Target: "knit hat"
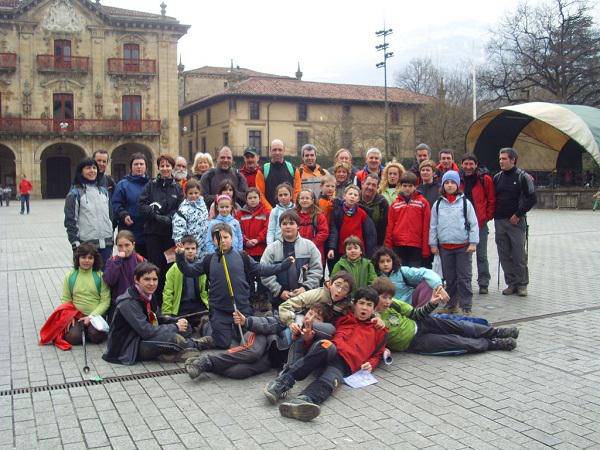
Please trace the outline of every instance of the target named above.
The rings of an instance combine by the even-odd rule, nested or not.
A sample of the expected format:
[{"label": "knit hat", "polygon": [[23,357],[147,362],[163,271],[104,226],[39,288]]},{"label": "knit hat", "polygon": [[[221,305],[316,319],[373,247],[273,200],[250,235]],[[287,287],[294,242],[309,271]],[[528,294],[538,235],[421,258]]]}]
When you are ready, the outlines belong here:
[{"label": "knit hat", "polygon": [[459,175],[457,171],[450,170],[445,173],[442,178],[442,187],[446,181],[452,181],[458,186],[460,186],[460,179]]}]

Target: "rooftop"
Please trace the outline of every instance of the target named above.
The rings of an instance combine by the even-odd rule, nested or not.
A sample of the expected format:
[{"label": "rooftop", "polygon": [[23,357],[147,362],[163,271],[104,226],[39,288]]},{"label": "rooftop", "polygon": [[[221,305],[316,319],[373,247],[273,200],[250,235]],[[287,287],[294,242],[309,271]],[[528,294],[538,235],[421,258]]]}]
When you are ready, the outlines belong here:
[{"label": "rooftop", "polygon": [[274,74],[260,72],[245,68],[235,67],[234,68],[228,67],[204,66],[199,68],[190,70],[183,72],[186,74],[195,74],[228,77],[231,73],[246,77],[258,77],[281,78],[292,78],[286,76]]}]

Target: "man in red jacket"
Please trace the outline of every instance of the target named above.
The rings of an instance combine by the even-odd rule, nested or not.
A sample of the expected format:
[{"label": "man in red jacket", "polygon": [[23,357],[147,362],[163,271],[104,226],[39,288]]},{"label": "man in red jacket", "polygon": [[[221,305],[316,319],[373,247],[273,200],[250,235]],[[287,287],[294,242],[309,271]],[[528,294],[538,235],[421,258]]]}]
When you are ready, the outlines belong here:
[{"label": "man in red jacket", "polygon": [[278,377],[266,385],[264,393],[268,400],[274,404],[286,395],[296,382],[304,379],[315,370],[324,369],[320,375],[295,398],[279,405],[280,415],[308,422],[320,414],[320,406],[342,382],[342,378],[361,370],[372,372],[380,362],[385,348],[387,333],[387,328],[377,328],[377,324],[371,321],[379,300],[377,293],[372,287],[358,288],[353,301],[353,310],[340,318],[335,323],[336,331],[332,340],[320,340],[314,343],[306,355],[282,371]]},{"label": "man in red jacket", "polygon": [[401,192],[389,208],[385,242],[385,246],[393,249],[400,258],[403,266],[420,267],[423,259],[430,257],[429,236],[429,229],[431,212],[429,202],[416,189],[417,179],[416,175],[408,170],[400,178]]},{"label": "man in red jacket", "polygon": [[459,168],[454,161],[454,154],[453,150],[449,149],[442,149],[439,153],[439,162],[437,166],[437,170],[436,175],[441,179],[446,172],[450,170],[459,172]]},{"label": "man in red jacket", "polygon": [[21,180],[19,184],[19,192],[21,205],[21,209],[20,214],[24,214],[25,210],[26,205],[27,214],[31,213],[30,212],[30,207],[29,203],[30,193],[32,189],[32,184],[27,178],[24,173]]},{"label": "man in red jacket", "polygon": [[478,275],[479,294],[488,294],[488,289],[490,278],[489,266],[487,256],[487,244],[489,232],[487,222],[493,219],[495,211],[496,202],[494,185],[492,177],[485,171],[480,170],[478,166],[478,158],[473,154],[465,154],[461,161],[461,184],[460,188],[473,205],[475,210],[479,226],[479,242],[476,248]]}]

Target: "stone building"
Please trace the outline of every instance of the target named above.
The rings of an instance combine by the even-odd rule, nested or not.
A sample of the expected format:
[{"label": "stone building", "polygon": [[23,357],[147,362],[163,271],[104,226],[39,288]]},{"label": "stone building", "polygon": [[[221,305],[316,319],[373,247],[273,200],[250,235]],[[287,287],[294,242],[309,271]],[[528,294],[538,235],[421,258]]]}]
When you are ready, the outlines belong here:
[{"label": "stone building", "polygon": [[20,174],[26,174],[34,184],[34,197],[61,198],[67,192],[78,161],[99,149],[107,149],[111,157],[111,172],[118,179],[127,173],[129,156],[134,152],[140,151],[147,155],[149,166],[156,172],[152,162],[160,152],[177,154],[179,146],[178,121],[177,44],[189,27],[166,15],[166,5],[161,4],[161,15],[112,7],[86,0],[0,0],[0,184],[18,184]]},{"label": "stone building", "polygon": [[[302,81],[300,67],[294,77],[261,73],[233,66],[229,68],[206,67],[184,72],[180,65],[180,154],[190,158],[198,151],[207,151],[213,154],[223,145],[228,145],[236,156],[242,155],[244,147],[255,146],[264,156],[272,139],[283,139],[290,155],[297,155],[302,145],[309,142],[315,144],[323,157],[330,157],[341,147],[352,149],[356,155],[372,145],[384,149],[384,87]],[[416,126],[419,122],[419,111],[424,104],[431,102],[433,98],[397,88],[388,88],[389,111],[388,122],[389,157],[403,158],[410,157],[417,142]]]}]

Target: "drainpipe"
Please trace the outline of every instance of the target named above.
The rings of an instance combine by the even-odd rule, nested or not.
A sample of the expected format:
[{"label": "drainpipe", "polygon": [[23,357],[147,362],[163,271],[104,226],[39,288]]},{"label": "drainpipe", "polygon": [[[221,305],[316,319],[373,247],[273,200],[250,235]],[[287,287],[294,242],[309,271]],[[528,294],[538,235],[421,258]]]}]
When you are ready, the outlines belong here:
[{"label": "drainpipe", "polygon": [[273,102],[269,102],[267,106],[267,146],[270,146],[271,141],[270,138],[270,106],[271,106]]}]

